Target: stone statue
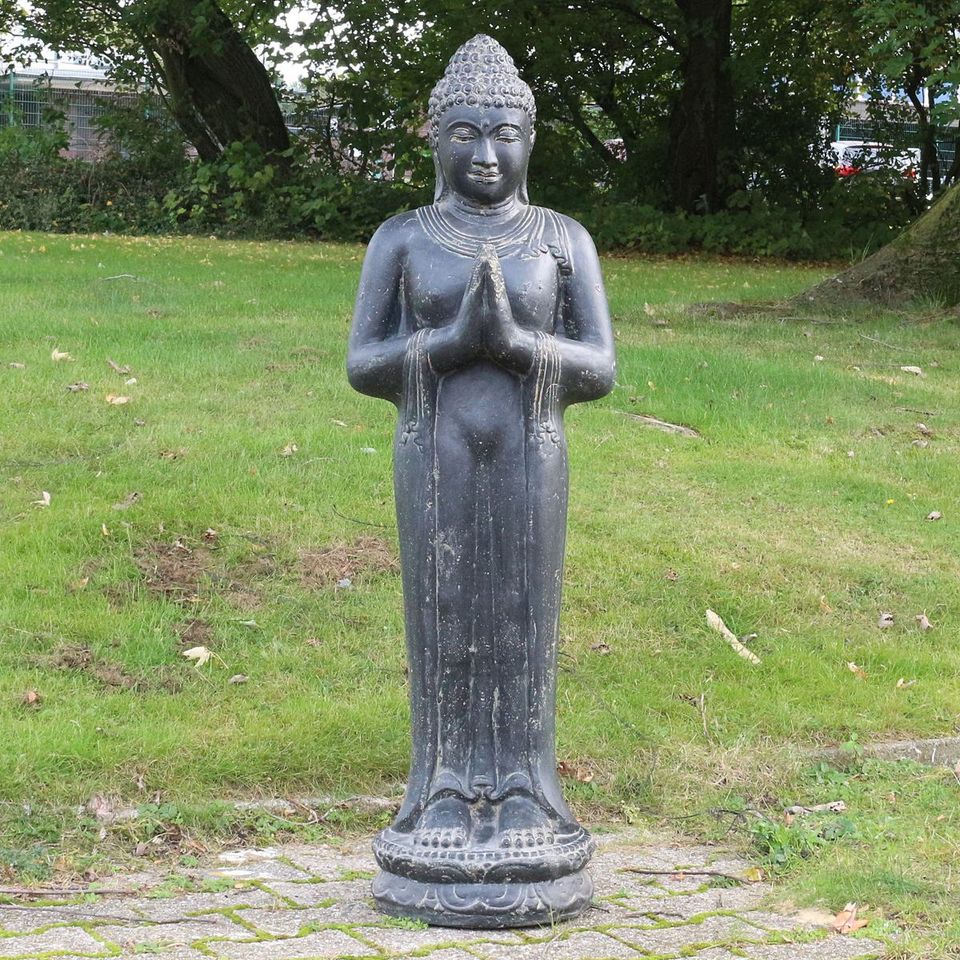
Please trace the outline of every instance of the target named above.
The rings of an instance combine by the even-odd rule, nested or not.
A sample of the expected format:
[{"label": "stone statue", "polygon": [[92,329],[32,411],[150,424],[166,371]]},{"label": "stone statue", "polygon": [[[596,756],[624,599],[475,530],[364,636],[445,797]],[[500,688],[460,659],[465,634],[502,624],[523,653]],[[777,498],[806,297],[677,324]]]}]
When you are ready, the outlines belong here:
[{"label": "stone statue", "polygon": [[589,235],[576,221],[528,202],[526,175],[534,135],[535,100],[502,45],[481,34],[458,49],[429,99],[429,120],[437,177],[435,203],[385,221],[371,240],[364,263],[350,340],[347,373],[357,391],[392,401],[400,409],[393,453],[411,695],[413,755],[406,795],[395,821],[373,843],[381,872],[372,885],[375,899],[384,912],[440,925],[482,928],[543,924],[578,914],[592,898],[592,883],[585,869],[594,844],[564,802],[555,767],[556,654],[567,506],[567,457],[562,418],[566,405],[604,396],[614,385],[614,346],[598,258]]}]

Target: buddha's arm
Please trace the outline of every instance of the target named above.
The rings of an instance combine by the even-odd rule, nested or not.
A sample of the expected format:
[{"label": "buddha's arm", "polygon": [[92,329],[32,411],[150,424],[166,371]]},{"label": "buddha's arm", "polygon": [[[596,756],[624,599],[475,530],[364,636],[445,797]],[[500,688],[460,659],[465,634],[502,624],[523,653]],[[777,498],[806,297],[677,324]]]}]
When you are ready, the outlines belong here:
[{"label": "buddha's arm", "polygon": [[575,271],[568,279],[561,323],[558,327],[556,339],[560,358],[560,385],[564,404],[593,400],[608,394],[614,386],[615,358],[613,335],[599,261],[592,239],[583,228],[576,224],[576,230],[570,230],[574,248]]},{"label": "buddha's arm", "polygon": [[348,346],[347,371],[350,383],[359,392],[399,403],[402,395],[404,357],[410,336],[400,331],[401,306],[399,298],[402,267],[402,249],[388,222],[379,228],[369,243],[363,265]]}]

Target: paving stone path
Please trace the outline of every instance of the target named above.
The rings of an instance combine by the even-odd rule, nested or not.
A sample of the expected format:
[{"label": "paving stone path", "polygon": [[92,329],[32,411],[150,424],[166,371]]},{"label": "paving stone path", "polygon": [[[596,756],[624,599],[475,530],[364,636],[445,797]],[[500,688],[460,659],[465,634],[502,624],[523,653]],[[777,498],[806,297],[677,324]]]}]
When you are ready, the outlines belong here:
[{"label": "paving stone path", "polygon": [[368,887],[375,868],[367,842],[334,847],[296,845],[224,852],[201,867],[114,877],[102,887],[141,893],[64,902],[0,904],[0,958],[75,958],[151,956],[165,960],[335,960],[339,958],[428,958],[432,960],[616,960],[689,957],[698,960],[853,960],[883,956],[885,946],[872,940],[833,934],[816,911],[789,915],[769,909],[770,888],[764,884],[730,885],[705,876],[636,874],[635,869],[672,871],[681,868],[739,874],[750,865],[712,847],[690,846],[634,830],[598,835],[599,848],[591,868],[596,884],[595,906],[577,920],[553,927],[515,931],[466,931],[424,927],[387,918],[373,910]]}]

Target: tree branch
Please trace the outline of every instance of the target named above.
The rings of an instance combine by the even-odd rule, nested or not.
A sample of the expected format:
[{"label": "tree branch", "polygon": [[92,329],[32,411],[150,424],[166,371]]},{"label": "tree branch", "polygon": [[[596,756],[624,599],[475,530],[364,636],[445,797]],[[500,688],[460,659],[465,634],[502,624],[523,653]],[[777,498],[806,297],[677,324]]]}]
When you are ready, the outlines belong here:
[{"label": "tree branch", "polygon": [[627,15],[636,22],[646,27],[662,39],[677,52],[681,52],[683,46],[676,34],[657,21],[637,10],[630,0],[606,0],[606,5],[609,9],[618,11]]}]

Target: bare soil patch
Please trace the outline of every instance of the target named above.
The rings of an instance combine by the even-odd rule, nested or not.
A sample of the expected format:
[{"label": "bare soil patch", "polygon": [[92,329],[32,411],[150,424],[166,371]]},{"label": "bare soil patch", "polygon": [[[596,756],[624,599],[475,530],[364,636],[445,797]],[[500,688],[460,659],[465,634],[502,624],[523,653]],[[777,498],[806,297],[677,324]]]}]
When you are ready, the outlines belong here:
[{"label": "bare soil patch", "polygon": [[204,645],[209,647],[214,628],[204,620],[193,618],[182,623],[177,629],[181,644],[188,647]]},{"label": "bare soil patch", "polygon": [[188,547],[178,538],[173,543],[151,542],[136,551],[134,559],[147,587],[154,593],[173,599],[185,599],[197,597],[207,583],[212,566],[212,556],[206,547]]},{"label": "bare soil patch", "polygon": [[300,555],[301,585],[308,589],[316,589],[334,584],[344,579],[352,579],[362,573],[376,573],[395,572],[399,570],[399,562],[392,546],[383,538],[371,536],[362,536],[349,543],[338,540],[326,547],[316,550],[303,550]]},{"label": "bare soil patch", "polygon": [[64,644],[54,649],[48,656],[35,658],[37,665],[41,667],[80,672],[97,680],[106,687],[141,692],[160,690],[175,693],[182,689],[183,681],[177,670],[165,667],[157,667],[146,673],[132,674],[120,664],[98,658],[90,648],[82,644]]}]

